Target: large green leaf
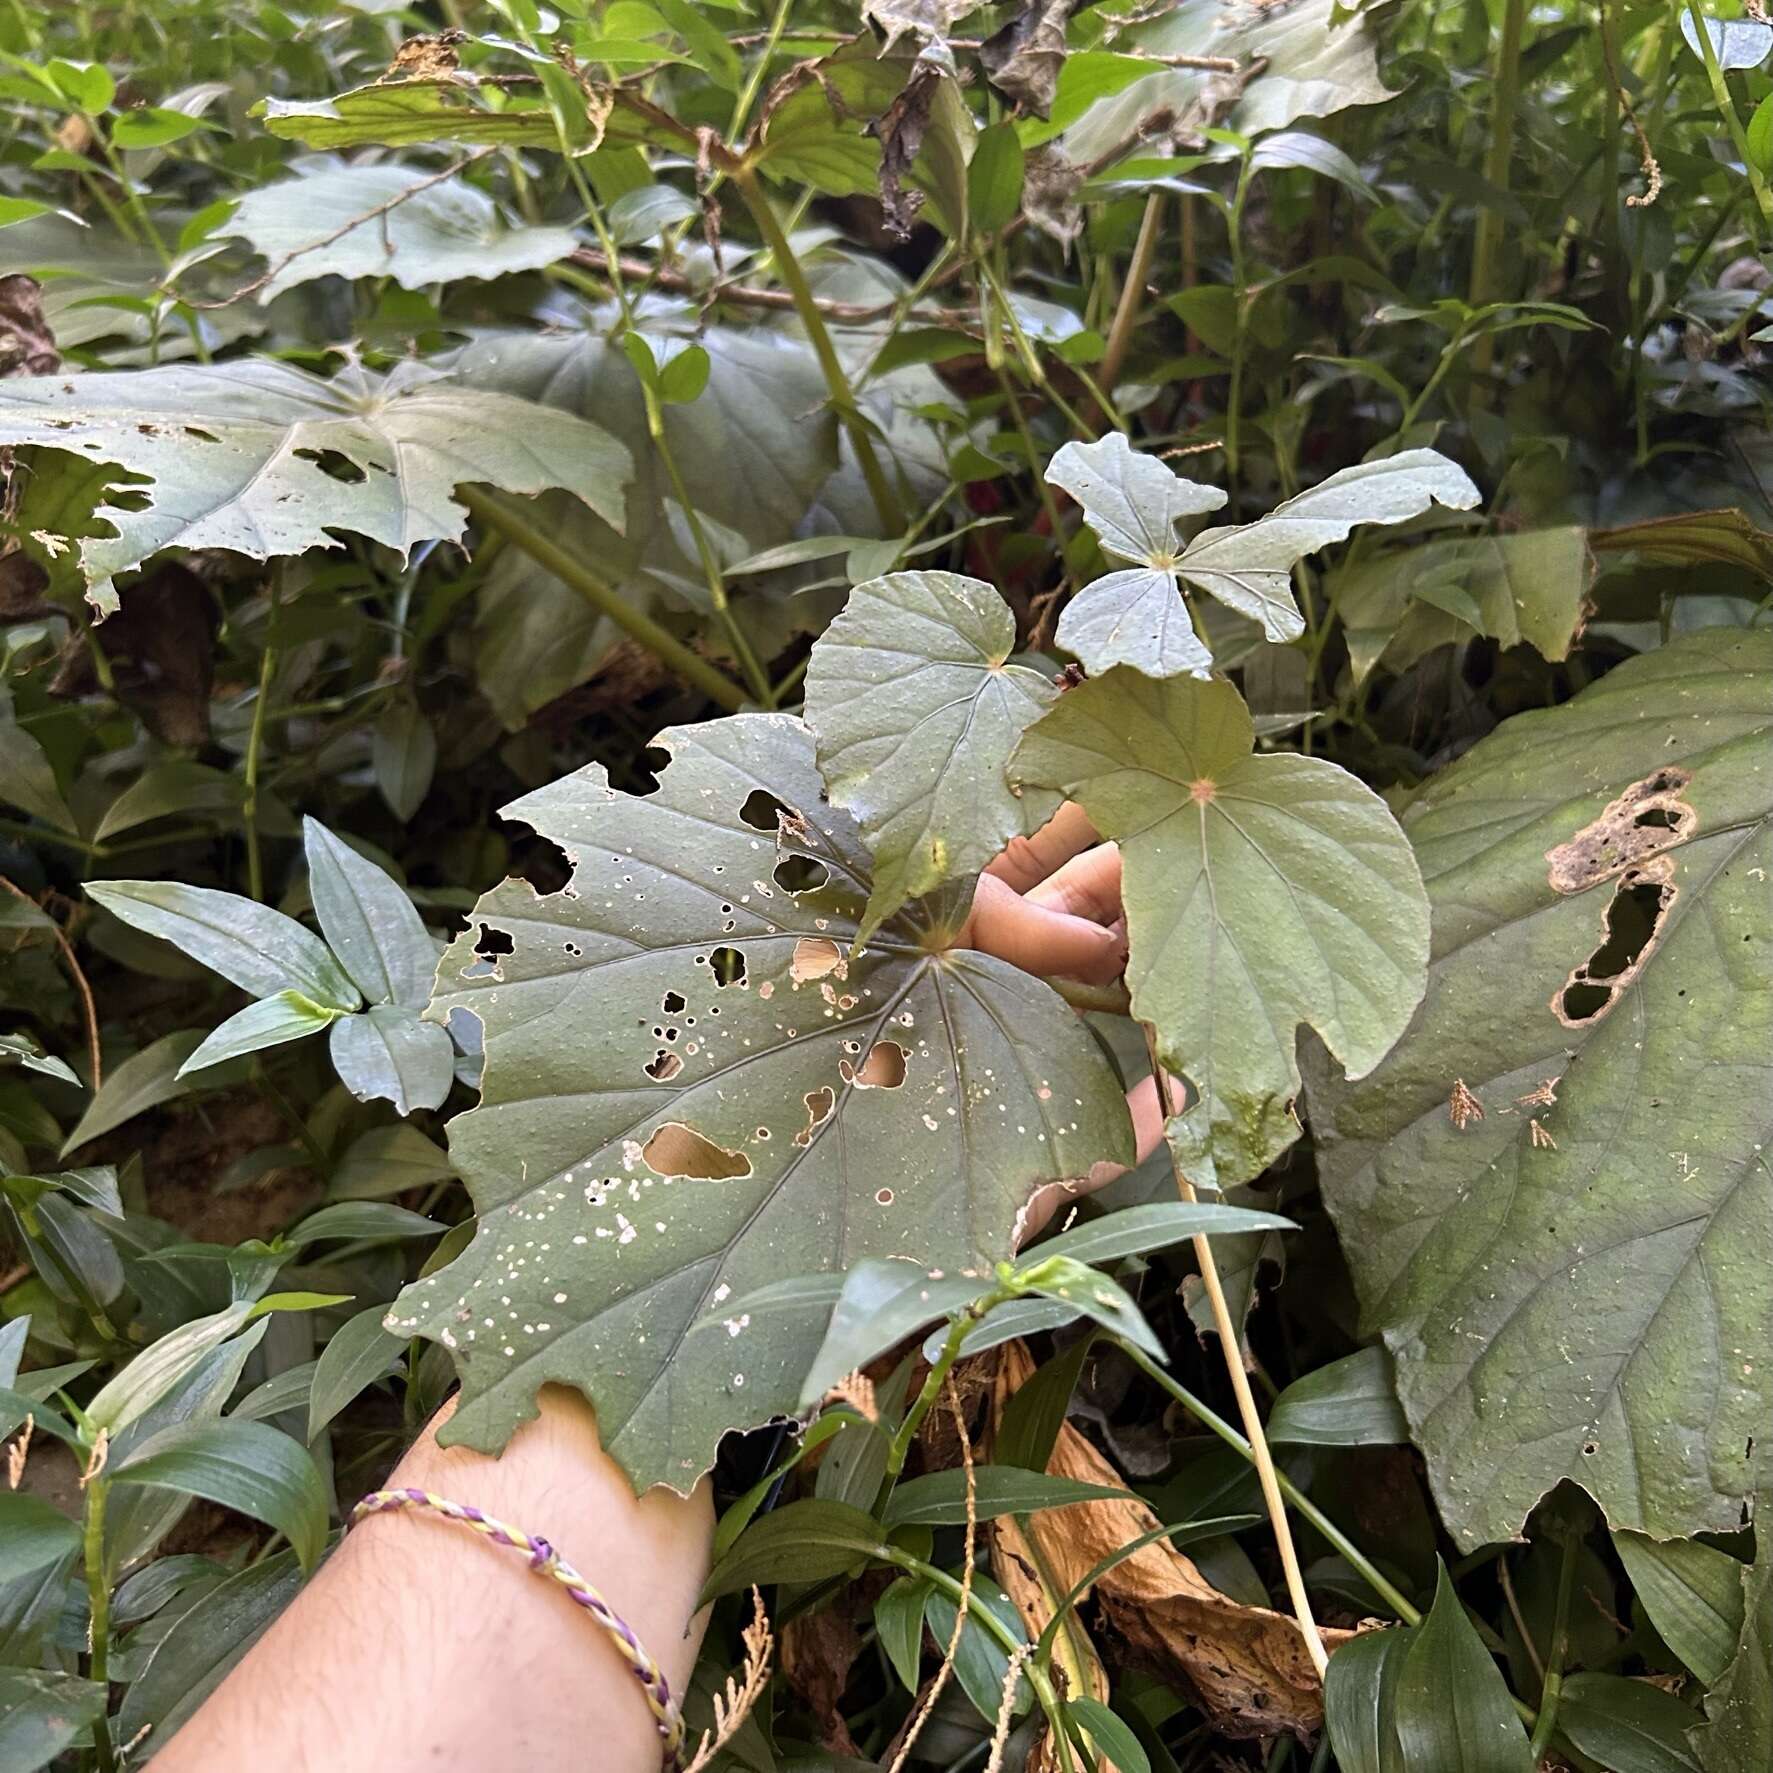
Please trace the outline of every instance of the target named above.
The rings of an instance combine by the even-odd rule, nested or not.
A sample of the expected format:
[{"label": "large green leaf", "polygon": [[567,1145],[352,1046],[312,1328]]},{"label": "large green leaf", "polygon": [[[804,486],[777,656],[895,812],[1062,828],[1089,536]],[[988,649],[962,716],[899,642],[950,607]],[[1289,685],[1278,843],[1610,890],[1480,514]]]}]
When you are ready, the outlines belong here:
[{"label": "large green leaf", "polygon": [[873,859],[873,889],[859,932],[865,941],[892,912],[948,880],[977,873],[1014,837],[1033,833],[1058,809],[1058,795],[1038,790],[1014,794],[1004,782],[1003,763],[1024,731],[1057,697],[1053,684],[1036,671],[1007,663],[1016,641],[1014,616],[994,588],[978,580],[940,572],[903,572],[862,583],[813,649],[806,677],[806,717],[818,740],[818,761],[831,799],[857,816]]},{"label": "large green leaf", "polygon": [[1527,1735],[1513,1708],[1505,1680],[1479,1637],[1443,1565],[1430,1612],[1413,1633],[1395,1682],[1393,1720],[1404,1769],[1436,1769],[1438,1773],[1534,1773]]},{"label": "large green leaf", "polygon": [[[693,405],[665,407],[662,421],[667,442],[702,515],[761,549],[788,542],[805,522],[839,465],[837,426],[817,360],[804,344],[776,333],[711,326],[698,337],[710,360],[709,384]],[[614,524],[563,493],[546,496],[538,514],[548,529],[618,591],[636,603],[689,602],[706,595],[699,572],[673,534],[666,506],[673,493],[659,454],[649,445],[641,383],[622,351],[589,327],[567,335],[497,334],[476,339],[453,361],[459,380],[588,417],[633,446],[635,469]],[[621,637],[609,619],[513,548],[498,557],[478,598],[475,669],[482,689],[508,727],[521,726],[532,711],[588,678]]]},{"label": "large green leaf", "polygon": [[543,267],[571,255],[578,243],[571,229],[552,226],[508,226],[489,196],[459,177],[438,181],[422,168],[385,164],[329,167],[251,191],[238,203],[226,231],[244,236],[272,266],[257,297],[266,302],[285,289],[322,276],[389,277],[409,290],[457,280],[486,279]]},{"label": "large green leaf", "polygon": [[367,145],[408,146],[438,142],[488,146],[585,149],[593,140],[588,120],[564,142],[553,110],[525,94],[514,101],[497,92],[489,104],[473,81],[447,78],[376,82],[341,92],[332,98],[306,103],[267,98],[259,108],[269,134],[317,148],[336,149]]},{"label": "large green leaf", "polygon": [[1356,1088],[1312,1066],[1312,1115],[1326,1196],[1339,1227],[1370,1331],[1381,1332],[1397,1360],[1400,1395],[1448,1525],[1465,1546],[1511,1537],[1539,1497],[1563,1477],[1586,1486],[1615,1524],[1665,1538],[1736,1525],[1749,1487],[1749,1450],[1773,1409],[1773,1194],[1765,1155],[1773,1113],[1766,1066],[1773,1039],[1766,933],[1773,634],[1712,631],[1626,663],[1566,706],[1517,717],[1424,787],[1404,815],[1434,906],[1434,954],[1427,997],[1392,1059]]},{"label": "large green leaf", "polygon": [[450,1123],[451,1153],[476,1199],[478,1232],[466,1253],[401,1295],[387,1327],[438,1339],[455,1352],[464,1392],[448,1436],[486,1449],[500,1447],[550,1379],[579,1385],[594,1399],[605,1443],[641,1487],[663,1480],[687,1490],[725,1432],[793,1409],[828,1313],[722,1322],[716,1308],[783,1275],[837,1270],[874,1255],[980,1269],[1010,1252],[1017,1213],[1037,1183],[1130,1155],[1130,1127],[1115,1076],[1083,1026],[1045,985],[992,958],[946,945],[967,904],[962,894],[890,921],[859,960],[846,959],[869,889],[865,852],[850,818],[824,801],[808,729],[788,716],[748,715],[663,734],[672,761],[650,797],[617,794],[594,765],[506,809],[561,845],[575,868],[564,890],[540,899],[521,881],[494,889],[443,962],[433,1016],[465,1008],[485,1025],[483,1105]]},{"label": "large green leaf", "polygon": [[1175,525],[1185,517],[1217,509],[1227,501],[1224,490],[1181,479],[1154,457],[1133,452],[1123,433],[1112,431],[1094,444],[1067,443],[1050,461],[1044,477],[1076,500],[1106,553],[1138,564],[1095,580],[1070,600],[1061,616],[1055,639],[1096,674],[1125,663],[1151,676],[1208,675],[1212,654],[1197,634],[1179,594],[1174,565],[1180,549]]},{"label": "large green leaf", "polygon": [[328,382],[285,363],[256,359],[221,364],[0,381],[0,445],[34,445],[117,464],[154,482],[131,490],[127,504],[103,503],[96,512],[115,533],[80,540],[80,559],[96,606],[113,607],[112,576],[169,547],[228,549],[260,560],[338,545],[334,531],[358,532],[405,554],[421,541],[461,538],[467,515],[452,495],[461,482],[484,482],[518,494],[565,487],[618,529],[631,462],[626,448],[591,421],[463,383],[416,362],[399,365],[384,379],[359,368]]},{"label": "large green leaf", "polygon": [[1401,1033],[1422,993],[1428,943],[1428,909],[1409,846],[1383,802],[1349,773],[1323,760],[1290,755],[1254,756],[1251,715],[1231,685],[1176,676],[1159,682],[1119,667],[1068,693],[1025,737],[1010,765],[1011,779],[1056,785],[1081,802],[1100,832],[1121,841],[1130,957],[1127,976],[1135,1015],[1155,1026],[1164,1060],[1195,1086],[1189,1106],[1169,1127],[1174,1148],[1197,1182],[1224,1187],[1257,1175],[1299,1132],[1289,1108],[1300,1087],[1295,1045],[1299,1024],[1310,1022],[1356,1076],[1373,1069]]}]

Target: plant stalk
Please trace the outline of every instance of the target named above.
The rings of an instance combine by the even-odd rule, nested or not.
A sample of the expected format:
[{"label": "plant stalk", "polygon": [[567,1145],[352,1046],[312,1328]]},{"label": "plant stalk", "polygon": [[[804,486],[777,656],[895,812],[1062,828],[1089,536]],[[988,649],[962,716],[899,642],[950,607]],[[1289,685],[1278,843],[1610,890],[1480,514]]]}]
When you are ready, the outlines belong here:
[{"label": "plant stalk", "polygon": [[[1527,0],[1505,0],[1502,30],[1493,67],[1490,132],[1481,174],[1494,194],[1507,194],[1520,87],[1520,64]],[[1503,213],[1492,202],[1479,209],[1474,236],[1469,299],[1473,308],[1501,299],[1499,273],[1505,223]],[[1488,373],[1494,354],[1494,338],[1487,334],[1479,338],[1474,349],[1474,370],[1480,380]]]},{"label": "plant stalk", "polygon": [[[1192,1241],[1201,1277],[1211,1304],[1222,1351],[1271,1522],[1291,1602],[1311,1660],[1321,1682],[1328,1660],[1307,1594],[1275,1468],[1242,1359],[1242,1334],[1231,1315],[1208,1236],[1199,1233]],[[1174,1112],[1168,1076],[1162,1064],[1154,1031],[1147,1023],[1145,1033],[1162,1114],[1166,1127]],[[1192,1204],[1199,1197],[1171,1150],[1172,1168],[1181,1198]]]},{"label": "plant stalk", "polygon": [[1552,1637],[1546,1656],[1541,1700],[1529,1747],[1531,1763],[1536,1769],[1548,1747],[1556,1725],[1561,1695],[1564,1665],[1568,1651],[1568,1619],[1577,1555],[1581,1542],[1580,1534],[1569,1532],[1564,1538],[1555,1606]]},{"label": "plant stalk", "polygon": [[477,523],[500,534],[603,613],[679,675],[729,713],[741,710],[748,700],[743,688],[640,610],[627,603],[577,559],[541,533],[526,516],[497,495],[481,490],[464,488],[457,494]]},{"label": "plant stalk", "polygon": [[111,1596],[104,1555],[105,1524],[108,1483],[101,1471],[88,1480],[85,1488],[83,1559],[88,1598],[90,1626],[89,1679],[107,1690],[101,1713],[92,1725],[92,1739],[98,1773],[115,1773],[117,1763],[109,1729],[108,1664]]},{"label": "plant stalk", "polygon": [[1159,236],[1162,213],[1163,192],[1154,190],[1148,195],[1139,231],[1111,326],[1099,373],[1100,386],[1111,396],[1125,361],[1139,315]]},{"label": "plant stalk", "polygon": [[779,276],[792,296],[796,312],[820,366],[832,404],[848,436],[885,533],[892,536],[903,530],[905,521],[900,502],[875,449],[874,440],[860,412],[811,288],[753,168],[743,163],[731,172],[732,181],[760,234]]},{"label": "plant stalk", "polygon": [[1693,21],[1701,55],[1715,103],[1728,129],[1737,154],[1742,160],[1749,185],[1754,195],[1760,220],[1759,245],[1773,229],[1773,192],[1751,153],[1745,128],[1740,119],[1707,27],[1707,20],[1695,0],[1687,0],[1687,12]]},{"label": "plant stalk", "polygon": [[263,865],[257,819],[259,778],[265,728],[277,656],[277,633],[281,567],[273,569],[269,583],[269,612],[265,645],[261,660],[257,692],[244,762],[244,790],[242,811],[247,853],[249,895],[256,901],[264,901]]}]

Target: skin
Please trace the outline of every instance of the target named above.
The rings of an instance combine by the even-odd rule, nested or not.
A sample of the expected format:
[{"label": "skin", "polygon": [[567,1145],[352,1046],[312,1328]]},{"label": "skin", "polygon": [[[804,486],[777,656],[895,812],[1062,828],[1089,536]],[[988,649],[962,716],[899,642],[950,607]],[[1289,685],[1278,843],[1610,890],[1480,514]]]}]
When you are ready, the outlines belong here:
[{"label": "skin", "polygon": [[[462,1526],[413,1513],[376,1515],[348,1536],[302,1593],[151,1763],[157,1773],[504,1773],[542,1773],[593,1766],[609,1773],[650,1773],[660,1765],[659,1737],[636,1680],[603,1632],[554,1585],[528,1574],[518,1552],[490,1547]],[[519,1429],[499,1458],[437,1445],[436,1432],[455,1407],[447,1403],[389,1478],[388,1487],[421,1487],[549,1539],[611,1602],[662,1667],[675,1694],[685,1690],[706,1622],[693,1606],[708,1569],[714,1510],[706,1480],[686,1499],[662,1487],[636,1499],[624,1473],[602,1450],[592,1409],[578,1393],[552,1385],[539,1394],[540,1415]],[[1037,835],[1012,844],[980,880],[963,941],[1034,972],[1108,984],[1125,966],[1119,854],[1069,805]],[[1072,1197],[1104,1185],[1121,1171],[1102,1163],[1083,1181],[1050,1185],[1029,1205],[1026,1237]],[[1162,1135],[1152,1079],[1128,1096],[1141,1158]]]}]

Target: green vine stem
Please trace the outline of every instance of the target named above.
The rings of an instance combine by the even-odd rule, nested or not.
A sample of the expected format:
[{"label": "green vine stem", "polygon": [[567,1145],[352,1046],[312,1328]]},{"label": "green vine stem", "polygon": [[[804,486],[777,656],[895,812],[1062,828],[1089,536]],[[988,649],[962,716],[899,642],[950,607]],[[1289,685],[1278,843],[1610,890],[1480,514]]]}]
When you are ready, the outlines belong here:
[{"label": "green vine stem", "polygon": [[1707,26],[1708,22],[1695,0],[1687,0],[1686,14],[1693,20],[1699,48],[1715,103],[1728,130],[1737,153],[1743,163],[1749,185],[1754,195],[1761,225],[1759,232],[1761,242],[1773,228],[1773,192],[1751,153],[1745,128],[1740,119]]},{"label": "green vine stem", "polygon": [[796,312],[820,366],[832,404],[849,438],[885,534],[895,534],[904,528],[904,514],[897,495],[875,449],[874,439],[858,407],[845,372],[803,269],[777,219],[754,168],[741,162],[729,174],[769,253],[774,266],[793,299]]},{"label": "green vine stem", "polygon": [[1549,1746],[1556,1724],[1560,1704],[1564,1665],[1568,1650],[1568,1620],[1577,1555],[1581,1544],[1581,1534],[1567,1530],[1563,1537],[1562,1556],[1555,1602],[1553,1633],[1546,1657],[1541,1700],[1530,1743],[1531,1764],[1536,1767]]},{"label": "green vine stem", "polygon": [[[1503,23],[1492,74],[1490,132],[1481,174],[1493,194],[1507,194],[1513,151],[1515,121],[1520,87],[1520,63],[1527,0],[1505,0]],[[1499,299],[1499,263],[1506,219],[1494,199],[1479,209],[1474,233],[1469,294],[1470,305],[1475,308]],[[1476,343],[1473,366],[1480,383],[1489,370],[1494,350],[1494,336],[1485,334]]]},{"label": "green vine stem", "polygon": [[583,564],[541,533],[528,518],[497,494],[463,487],[457,495],[478,524],[501,535],[590,603],[684,679],[729,713],[741,711],[747,704],[746,690],[644,613],[627,602]]},{"label": "green vine stem", "polygon": [[1243,213],[1254,170],[1247,146],[1227,218],[1234,293],[1232,356],[1225,419],[1224,455],[1234,514],[1237,507],[1237,489],[1240,466],[1241,414],[1248,304],[1247,273],[1243,241]]},{"label": "green vine stem", "polygon": [[[1345,1559],[1406,1625],[1419,1625],[1424,1615],[1384,1576],[1348,1535],[1341,1530],[1285,1473],[1275,1469],[1277,1486],[1290,1505]],[[1256,1460],[1251,1442],[1132,1343],[1116,1338],[1117,1345],[1157,1384],[1200,1423],[1252,1463]]]},{"label": "green vine stem", "polygon": [[[1287,1517],[1285,1504],[1241,1355],[1242,1331],[1232,1318],[1208,1235],[1198,1233],[1191,1242],[1212,1309],[1217,1333],[1274,1534],[1290,1600],[1315,1672],[1322,1681],[1328,1659],[1311,1607]],[[1166,1127],[1175,1112],[1168,1076],[1161,1061],[1155,1033],[1147,1023],[1145,1033],[1162,1116]],[[1198,1196],[1171,1148],[1172,1168],[1182,1200],[1193,1204]]]},{"label": "green vine stem", "polygon": [[274,566],[269,581],[269,608],[266,637],[244,762],[244,787],[242,814],[245,837],[250,897],[257,901],[264,901],[264,883],[260,837],[257,820],[259,779],[265,729],[278,650],[277,637],[282,568]]},{"label": "green vine stem", "polygon": [[742,627],[732,612],[723,571],[692,500],[664,428],[662,403],[655,389],[640,379],[649,437],[663,464],[695,546],[715,615],[726,635],[754,699],[768,709],[776,706],[770,680]]},{"label": "green vine stem", "polygon": [[[84,1505],[83,1562],[88,1598],[90,1625],[89,1678],[107,1692],[99,1716],[92,1725],[92,1739],[98,1773],[115,1773],[117,1762],[109,1730],[108,1711],[110,1612],[111,1597],[104,1550],[106,1511],[109,1485],[100,1469],[86,1480]],[[93,1454],[93,1463],[101,1466],[104,1456],[102,1439]]]},{"label": "green vine stem", "polygon": [[1122,287],[1099,370],[1099,383],[1111,395],[1124,364],[1142,305],[1145,290],[1160,233],[1163,193],[1155,189],[1148,195],[1135,245]]}]

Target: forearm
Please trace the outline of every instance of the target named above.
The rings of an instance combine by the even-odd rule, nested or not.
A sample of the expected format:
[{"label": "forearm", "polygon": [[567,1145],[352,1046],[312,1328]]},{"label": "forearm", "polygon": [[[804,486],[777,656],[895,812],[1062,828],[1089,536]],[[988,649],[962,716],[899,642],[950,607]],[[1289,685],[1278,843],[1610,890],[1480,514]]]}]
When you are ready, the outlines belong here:
[{"label": "forearm", "polygon": [[[248,1765],[262,1773],[403,1773],[599,1767],[614,1773],[655,1773],[660,1741],[638,1682],[604,1632],[556,1585],[531,1574],[521,1557],[445,1520],[400,1511],[371,1518],[349,1534],[320,1574],[153,1762],[155,1773],[218,1773]],[[706,1483],[688,1502],[660,1489],[639,1500],[598,1442],[593,1414],[577,1395],[552,1386],[541,1394],[541,1416],[518,1431],[500,1459],[437,1445],[432,1424],[389,1479],[389,1486],[427,1489],[545,1538],[603,1593],[662,1667],[675,1695],[686,1687],[704,1624],[691,1610],[706,1573],[713,1518]]]}]

